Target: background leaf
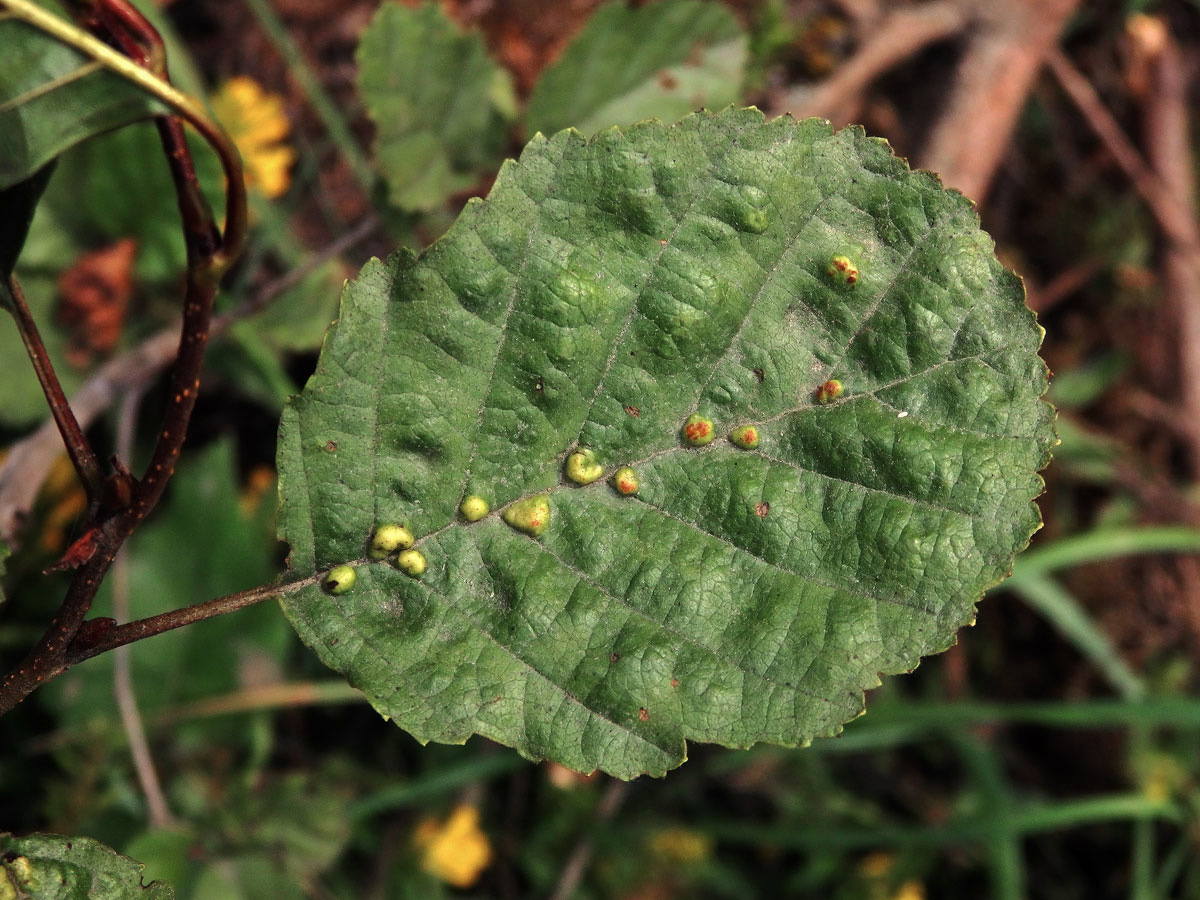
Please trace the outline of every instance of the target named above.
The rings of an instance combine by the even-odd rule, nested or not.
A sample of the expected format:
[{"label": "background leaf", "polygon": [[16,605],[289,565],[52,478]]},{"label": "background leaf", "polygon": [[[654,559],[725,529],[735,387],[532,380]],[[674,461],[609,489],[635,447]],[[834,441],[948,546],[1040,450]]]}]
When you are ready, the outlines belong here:
[{"label": "background leaf", "polygon": [[498,162],[506,131],[502,110],[511,105],[512,86],[508,74],[490,59],[479,33],[462,33],[436,3],[412,8],[389,2],[382,5],[364,33],[357,53],[359,89],[376,128],[375,157],[391,203],[404,210],[427,211],[444,204],[452,193],[472,186],[484,170]]},{"label": "background leaf", "polygon": [[0,45],[5,51],[0,57],[0,189],[24,181],[71,146],[90,137],[161,111],[160,106],[137,88],[84,55],[20,20],[0,17]]},{"label": "background leaf", "polygon": [[54,835],[33,835],[22,838],[0,833],[0,896],[41,900],[169,900],[175,895],[169,886],[157,882],[143,888],[141,882],[142,865],[89,838]]},{"label": "background leaf", "polygon": [[528,132],[553,133],[572,125],[587,134],[614,124],[624,125],[652,117],[672,122],[700,108],[720,109],[739,100],[747,57],[747,39],[730,10],[720,4],[693,0],[669,0],[634,9],[617,2],[600,6],[558,61],[545,70],[530,98],[527,118]]},{"label": "background leaf", "polygon": [[[1053,437],[1037,328],[1018,280],[999,265],[968,201],[892,157],[886,144],[817,120],[765,122],[755,110],[605,131],[587,142],[575,131],[534,141],[516,164],[506,165],[487,203],[472,203],[448,235],[423,254],[370,263],[348,290],[313,380],[283,416],[280,442],[281,526],[297,576],[345,563],[358,564],[358,587],[336,598],[311,585],[283,603],[303,639],[418,740],[460,741],[476,732],[579,770],[660,774],[685,758],[685,737],[739,747],[762,741],[795,745],[832,733],[861,710],[861,690],[949,645],[983,591],[1003,578],[1040,520],[1033,504]],[[363,559],[375,524],[406,522],[429,563],[420,580]],[[582,488],[563,479],[564,456],[577,446],[591,448],[607,472],[633,464],[642,479],[637,497],[621,497],[602,480]],[[720,435],[743,423],[759,426],[760,447],[743,451],[722,438],[704,448],[685,447],[679,432],[692,412],[712,418]],[[534,495],[550,502],[551,526],[536,538],[508,527],[497,512]],[[455,517],[465,494],[487,497],[494,513],[471,525]],[[860,276],[852,287],[828,273],[832,255],[856,259]],[[845,383],[845,394],[829,406],[815,403],[814,390],[831,377]]]}]

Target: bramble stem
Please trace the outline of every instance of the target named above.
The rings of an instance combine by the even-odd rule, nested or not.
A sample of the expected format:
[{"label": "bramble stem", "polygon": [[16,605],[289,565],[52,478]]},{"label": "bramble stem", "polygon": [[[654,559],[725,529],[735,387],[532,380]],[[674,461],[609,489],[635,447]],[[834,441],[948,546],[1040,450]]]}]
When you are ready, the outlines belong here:
[{"label": "bramble stem", "polygon": [[[160,35],[126,0],[97,0],[80,11],[88,26],[138,60],[126,59],[103,42],[25,0],[0,0],[0,7],[88,55],[146,91],[179,114],[160,116],[156,121],[172,175],[188,252],[181,338],[170,384],[171,399],[144,479],[136,481],[115,459],[117,491],[90,507],[82,538],[69,549],[63,563],[77,569],[58,613],[23,662],[0,681],[0,714],[9,710],[40,685],[78,661],[137,638],[112,641],[113,633],[153,635],[155,627],[116,626],[109,618],[84,621],[102,579],[123,543],[160,499],[180,453],[194,407],[219,279],[240,253],[246,230],[246,199],[240,159],[230,139],[194,101],[168,84]],[[180,119],[186,119],[214,146],[227,174],[227,202],[224,235],[219,232],[197,179]],[[224,611],[216,601],[211,612],[170,612],[158,627],[161,631]],[[60,389],[54,397],[47,393],[56,416],[70,408]],[[48,370],[49,383],[57,384]]]},{"label": "bramble stem", "polygon": [[56,424],[61,434],[69,456],[90,501],[95,501],[101,496],[104,480],[102,467],[73,413],[54,369],[16,277],[12,274],[9,278],[9,288],[12,304],[11,310],[40,384],[45,394]]},{"label": "bramble stem", "polygon": [[64,662],[63,669],[118,647],[207,619],[253,606],[264,601],[284,596],[319,582],[324,574],[320,573],[301,580],[281,585],[264,585],[151,617],[112,627],[96,642],[86,647],[72,648]]}]

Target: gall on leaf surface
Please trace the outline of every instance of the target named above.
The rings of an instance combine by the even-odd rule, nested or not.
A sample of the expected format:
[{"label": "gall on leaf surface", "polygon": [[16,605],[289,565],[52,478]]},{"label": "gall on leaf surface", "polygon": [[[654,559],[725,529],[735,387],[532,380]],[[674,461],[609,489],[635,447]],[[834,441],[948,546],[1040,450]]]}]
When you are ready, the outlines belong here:
[{"label": "gall on leaf surface", "polygon": [[[817,120],[765,119],[748,108],[605,131],[588,140],[573,130],[536,140],[502,170],[488,200],[471,202],[448,234],[421,254],[370,261],[346,289],[315,374],[283,413],[279,449],[282,537],[291,544],[291,579],[352,561],[360,565],[357,590],[340,598],[306,586],[281,601],[302,639],[420,741],[462,742],[475,733],[578,770],[661,774],[685,760],[687,739],[743,748],[761,741],[796,746],[835,732],[862,710],[864,690],[950,645],[984,591],[1004,578],[1041,520],[1034,504],[1054,437],[1038,328],[1018,278],[1000,266],[968,200],[893,157],[886,143]],[[359,558],[377,522],[406,521],[429,565],[419,581]],[[564,478],[565,457],[580,446],[639,475],[637,495],[621,496],[604,480],[582,486]],[[760,444],[748,450],[723,440],[696,449],[680,442],[680,426],[694,413],[713,420],[717,432],[754,424]],[[540,535],[509,528],[503,510],[534,495],[547,499],[553,515]],[[870,262],[849,296],[825,272],[835,252]],[[497,514],[467,525],[456,511],[469,494],[490,497]],[[813,386],[836,377],[847,384],[849,397],[827,407],[814,402]],[[744,229],[746,201],[765,214],[766,228]]]}]

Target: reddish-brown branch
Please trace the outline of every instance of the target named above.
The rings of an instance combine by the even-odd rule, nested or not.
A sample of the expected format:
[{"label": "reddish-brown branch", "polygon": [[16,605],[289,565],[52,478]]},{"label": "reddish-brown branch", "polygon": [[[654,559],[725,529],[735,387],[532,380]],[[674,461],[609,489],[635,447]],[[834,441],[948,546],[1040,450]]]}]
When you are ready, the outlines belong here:
[{"label": "reddish-brown branch", "polygon": [[321,575],[282,585],[265,585],[155,616],[107,628],[101,636],[81,646],[72,646],[65,655],[62,670],[115,648],[217,616],[247,608],[267,600],[284,596],[319,582]]},{"label": "reddish-brown branch", "polygon": [[1055,48],[1061,31],[1080,0],[1009,0],[999,3],[988,0],[958,0],[960,6],[969,9],[972,21],[968,46],[958,66],[955,85],[918,159],[921,166],[939,173],[944,183],[978,202],[983,200],[1002,159],[1034,81],[1046,59]]},{"label": "reddish-brown branch", "polygon": [[1155,41],[1157,51],[1151,61],[1151,85],[1146,97],[1145,142],[1150,164],[1181,219],[1177,231],[1168,235],[1163,254],[1163,284],[1177,324],[1180,374],[1180,403],[1188,431],[1193,474],[1200,473],[1200,260],[1196,257],[1200,243],[1200,223],[1197,218],[1195,177],[1188,111],[1188,81],[1181,53],[1163,20],[1146,19],[1148,27],[1159,26],[1162,40]]},{"label": "reddish-brown branch", "polygon": [[16,277],[10,276],[9,289],[13,305],[12,313],[39,381],[46,396],[53,418],[89,500],[95,503],[101,496],[104,480],[102,467],[73,413],[64,393]]},{"label": "reddish-brown branch", "polygon": [[[199,186],[179,118],[165,115],[157,120],[181,212],[187,255],[187,266],[181,338],[171,381],[172,398],[147,471],[141,482],[125,476],[118,497],[128,503],[123,509],[105,509],[95,502],[84,528],[84,537],[68,551],[67,562],[77,570],[62,605],[37,644],[20,665],[0,680],[0,713],[9,710],[42,683],[69,667],[81,651],[77,646],[73,657],[70,650],[77,637],[89,651],[102,644],[107,625],[80,632],[99,585],[122,544],[161,497],[181,450],[195,401],[219,277],[231,260],[227,258],[240,244],[240,232],[222,256],[222,241],[211,212]],[[99,0],[87,10],[87,22],[103,40],[107,40],[165,79],[166,69],[158,33],[124,0]],[[73,415],[60,389],[50,401],[56,415]],[[228,221],[239,222],[244,219],[241,210],[231,210]],[[235,191],[235,203],[244,200],[244,194]]]},{"label": "reddish-brown branch", "polygon": [[1190,249],[1194,253],[1200,253],[1200,243],[1197,239],[1195,219],[1145,160],[1109,111],[1090,83],[1057,48],[1047,58],[1048,67],[1066,93],[1142,198],[1170,240]]},{"label": "reddish-brown branch", "polygon": [[872,81],[929,45],[948,38],[961,31],[968,23],[967,12],[961,3],[950,0],[937,1],[899,9],[891,13],[877,25],[870,24],[871,10],[858,11],[867,21],[859,20],[862,25],[871,29],[856,53],[823,82],[812,87],[792,91],[786,100],[787,110],[795,117],[824,116],[838,125],[851,121],[850,109],[857,106],[862,94]]}]

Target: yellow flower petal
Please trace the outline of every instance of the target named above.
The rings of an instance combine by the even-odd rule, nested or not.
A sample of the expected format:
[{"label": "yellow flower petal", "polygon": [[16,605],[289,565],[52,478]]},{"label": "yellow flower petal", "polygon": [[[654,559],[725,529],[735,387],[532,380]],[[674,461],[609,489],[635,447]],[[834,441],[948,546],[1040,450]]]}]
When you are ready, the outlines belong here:
[{"label": "yellow flower petal", "polygon": [[469,887],[477,880],[482,870],[490,864],[492,857],[490,842],[479,826],[479,810],[472,806],[460,804],[443,824],[434,819],[426,819],[419,824],[414,834],[414,842],[421,851],[421,864],[424,869],[438,878],[456,887]]},{"label": "yellow flower petal", "polygon": [[284,194],[290,183],[290,169],[296,158],[294,150],[286,143],[290,130],[282,96],[265,92],[257,82],[245,76],[238,76],[227,80],[209,99],[213,113],[231,135],[242,157],[248,189],[255,190],[270,199]]}]

